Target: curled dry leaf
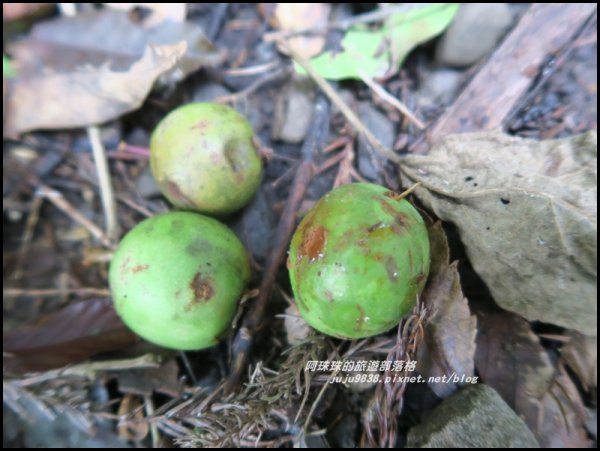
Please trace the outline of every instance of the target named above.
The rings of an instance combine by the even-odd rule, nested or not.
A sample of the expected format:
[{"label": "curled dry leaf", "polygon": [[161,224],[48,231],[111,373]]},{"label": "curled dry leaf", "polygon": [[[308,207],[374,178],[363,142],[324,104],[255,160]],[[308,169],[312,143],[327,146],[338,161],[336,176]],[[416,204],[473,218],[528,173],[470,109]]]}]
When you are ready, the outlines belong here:
[{"label": "curled dry leaf", "polygon": [[122,348],[136,342],[137,338],[123,323],[117,315],[109,299],[98,299],[75,303],[29,324],[24,325],[10,331],[3,336],[4,368],[10,371],[38,371],[59,367],[82,360],[99,353]]},{"label": "curled dry leaf", "polygon": [[543,447],[588,447],[589,443],[583,426],[585,418],[583,402],[575,386],[561,366],[555,368],[536,335],[532,331],[528,322],[516,315],[506,312],[494,312],[486,311],[479,314],[479,329],[475,362],[477,370],[483,382],[493,387],[512,408],[523,418]]},{"label": "curled dry leaf", "polygon": [[596,336],[597,326],[597,267],[597,139],[595,131],[574,138],[540,142],[510,137],[494,131],[473,134],[451,135],[424,156],[410,155],[401,161],[401,171],[405,186],[420,181],[421,185],[415,192],[422,202],[439,217],[456,225],[475,269],[486,283],[498,305],[532,320],[538,320],[563,326]]},{"label": "curled dry leaf", "polygon": [[[418,369],[425,377],[472,377],[474,373],[475,340],[476,332],[476,317],[471,315],[467,300],[463,295],[457,268],[457,262],[449,263],[449,253],[447,239],[439,221],[429,228],[432,258],[429,279],[421,297],[429,313],[429,318],[425,331],[425,339],[419,348],[417,357]],[[461,382],[436,382],[429,383],[430,388],[440,397],[444,398],[455,392],[465,382],[463,378]]]},{"label": "curled dry leaf", "polygon": [[160,79],[177,81],[203,66],[209,66],[221,63],[225,55],[216,49],[196,24],[186,22],[180,23],[169,20],[163,21],[156,26],[148,27],[143,23],[137,22],[125,12],[108,9],[77,14],[72,17],[62,17],[36,24],[27,39],[13,43],[8,47],[8,51],[18,65],[19,73],[32,76],[47,72],[69,73],[85,65],[96,66],[109,63],[114,70],[124,71],[143,56],[148,45],[156,46],[173,45],[183,41],[187,42],[187,48],[178,65]]},{"label": "curled dry leaf", "polygon": [[15,79],[11,88],[5,125],[5,134],[14,135],[36,129],[54,129],[85,126],[105,122],[137,108],[141,105],[158,77],[173,67],[185,52],[187,45],[184,41],[174,45],[151,47],[147,47],[143,57],[132,65],[126,72],[114,71],[105,66],[98,68],[82,68],[70,73],[39,74],[34,76]]}]

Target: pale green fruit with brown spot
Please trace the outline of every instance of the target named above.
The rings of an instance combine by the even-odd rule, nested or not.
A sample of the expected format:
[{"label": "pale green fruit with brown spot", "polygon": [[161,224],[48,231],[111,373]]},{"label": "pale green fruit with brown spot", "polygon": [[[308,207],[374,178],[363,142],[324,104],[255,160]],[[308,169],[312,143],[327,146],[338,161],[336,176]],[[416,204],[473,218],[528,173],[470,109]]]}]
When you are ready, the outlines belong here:
[{"label": "pale green fruit with brown spot", "polygon": [[262,171],[262,164],[256,149],[253,130],[249,122],[238,112],[227,106],[214,103],[191,103],[173,110],[158,125],[152,134],[150,146],[150,163],[152,172],[163,195],[178,208],[214,215],[228,214],[241,208],[248,203],[255,193],[260,183]]},{"label": "pale green fruit with brown spot", "polygon": [[383,187],[366,183],[357,183],[342,186],[326,194],[310,211],[301,222],[293,236],[289,252],[288,267],[296,303],[301,314],[312,327],[326,334],[342,338],[360,338],[382,333],[398,325],[401,319],[411,311],[428,275],[430,260],[430,249],[427,229],[420,214],[406,199],[398,200],[396,194]]},{"label": "pale green fruit with brown spot", "polygon": [[243,245],[230,229],[213,218],[189,212],[172,212],[153,217],[142,222],[132,229],[122,240],[111,262],[109,273],[109,281],[115,309],[126,325],[146,340],[165,347],[182,350],[196,350],[213,346],[228,331],[236,309],[236,305],[250,277],[249,259]]}]

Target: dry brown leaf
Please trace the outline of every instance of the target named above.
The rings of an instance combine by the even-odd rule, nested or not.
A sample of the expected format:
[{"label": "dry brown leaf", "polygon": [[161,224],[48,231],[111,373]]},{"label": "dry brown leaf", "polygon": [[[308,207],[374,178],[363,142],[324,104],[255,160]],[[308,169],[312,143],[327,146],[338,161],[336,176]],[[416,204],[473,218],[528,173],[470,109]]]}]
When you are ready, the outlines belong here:
[{"label": "dry brown leaf", "polygon": [[159,368],[132,368],[120,371],[116,371],[112,374],[117,378],[120,392],[124,393],[150,396],[156,392],[165,394],[172,397],[179,397],[182,387],[179,378],[179,368],[175,359],[169,359],[161,364]]},{"label": "dry brown leaf", "polygon": [[40,320],[16,328],[3,335],[4,369],[10,371],[38,371],[59,367],[85,359],[95,354],[125,347],[135,342],[137,338],[124,324],[115,312],[110,299],[84,301],[69,305],[63,309],[39,319]]},{"label": "dry brown leaf", "polygon": [[572,331],[568,334],[571,339],[561,350],[561,355],[565,362],[575,373],[583,385],[586,391],[595,393],[597,386],[597,338],[587,336]]},{"label": "dry brown leaf", "polygon": [[[297,30],[309,28],[325,28],[328,22],[331,6],[329,3],[277,3],[275,7],[272,19],[272,24],[276,27],[283,30]],[[313,36],[307,35],[291,37],[287,40],[287,44],[294,50],[307,59],[317,55],[323,50],[325,43],[325,36]],[[279,49],[286,54],[284,47]]]},{"label": "dry brown leaf", "polygon": [[422,182],[415,192],[422,202],[440,218],[456,225],[474,268],[485,281],[497,303],[505,309],[516,312],[530,320],[540,320],[596,336],[597,324],[597,140],[595,131],[568,139],[544,141],[540,142],[511,137],[497,132],[451,135],[425,156],[412,155],[402,159],[401,168],[405,185]]},{"label": "dry brown leaf", "polygon": [[55,129],[86,126],[108,121],[140,107],[158,77],[173,67],[185,52],[187,46],[184,41],[174,45],[147,48],[142,58],[136,62],[125,72],[116,72],[105,66],[98,68],[82,68],[70,73],[53,73],[12,80],[11,93],[8,101],[5,128],[5,133],[10,136],[37,129]]},{"label": "dry brown leaf", "polygon": [[585,447],[589,446],[584,427],[584,410],[583,403],[573,383],[565,372],[559,367],[557,372],[537,337],[532,331],[528,322],[516,315],[506,312],[482,312],[479,316],[479,332],[477,338],[476,367],[483,381],[494,388],[502,397],[524,420],[536,436],[542,447]]},{"label": "dry brown leaf", "polygon": [[109,63],[114,70],[125,70],[142,57],[148,45],[156,46],[173,45],[183,41],[187,42],[187,50],[177,67],[168,74],[170,79],[177,81],[201,67],[219,64],[223,61],[225,55],[214,47],[197,25],[188,22],[178,23],[170,20],[162,22],[156,26],[147,27],[136,21],[125,12],[108,9],[84,12],[72,17],[61,17],[35,24],[28,38],[9,44],[8,51],[12,58],[11,62],[17,69],[19,75],[33,76],[42,72],[58,72],[63,73],[75,70],[85,65],[98,66]]},{"label": "dry brown leaf", "polygon": [[476,317],[471,315],[467,301],[462,292],[456,261],[449,265],[449,253],[447,239],[439,221],[429,228],[432,258],[429,279],[421,297],[429,313],[429,318],[425,331],[425,339],[419,348],[417,357],[418,369],[426,378],[437,377],[464,378],[459,382],[433,382],[428,384],[438,396],[444,398],[455,392],[458,388],[466,383],[465,378],[474,376],[474,366],[476,323]]}]

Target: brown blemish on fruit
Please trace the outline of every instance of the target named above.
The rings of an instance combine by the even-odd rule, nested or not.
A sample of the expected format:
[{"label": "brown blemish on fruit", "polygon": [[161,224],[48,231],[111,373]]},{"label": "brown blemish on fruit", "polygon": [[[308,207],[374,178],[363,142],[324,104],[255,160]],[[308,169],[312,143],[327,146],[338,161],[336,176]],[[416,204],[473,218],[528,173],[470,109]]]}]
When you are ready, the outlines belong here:
[{"label": "brown blemish on fruit", "polygon": [[327,300],[331,303],[333,303],[335,298],[334,293],[327,289],[324,290],[324,295]]},{"label": "brown blemish on fruit", "polygon": [[354,331],[359,332],[362,328],[366,318],[366,315],[364,309],[358,304],[355,305],[359,311],[360,315],[356,320],[355,324]]},{"label": "brown blemish on fruit", "polygon": [[186,305],[185,310],[190,311],[194,306],[208,301],[212,298],[214,294],[214,290],[213,283],[212,279],[207,277],[203,277],[201,273],[197,272],[189,285],[193,292],[194,298],[191,302]]},{"label": "brown blemish on fruit", "polygon": [[397,264],[395,260],[390,256],[388,256],[385,260],[385,265],[386,271],[390,280],[394,282],[398,280],[399,272]]},{"label": "brown blemish on fruit", "polygon": [[179,289],[175,292],[175,298],[178,299],[179,299],[181,295],[181,291],[183,290]]},{"label": "brown blemish on fruit", "polygon": [[328,230],[321,226],[305,228],[301,245],[299,251],[300,258],[306,256],[311,263],[323,256],[323,250],[327,238]]},{"label": "brown blemish on fruit", "polygon": [[169,181],[168,180],[166,188],[167,193],[177,202],[185,206],[189,207],[193,207],[194,205],[193,201],[186,196],[175,182]]},{"label": "brown blemish on fruit", "polygon": [[223,149],[223,154],[227,163],[232,171],[236,174],[243,168],[240,165],[241,156],[239,150],[239,142],[233,139],[226,142]]},{"label": "brown blemish on fruit", "polygon": [[138,265],[134,266],[131,270],[131,272],[136,273],[146,271],[149,267],[148,263],[143,265]]},{"label": "brown blemish on fruit", "polygon": [[407,228],[407,222],[409,221],[409,217],[405,214],[397,211],[392,204],[386,201],[381,201],[380,203],[384,211],[393,217],[394,222],[390,226],[394,233],[399,234],[404,233]]},{"label": "brown blemish on fruit", "polygon": [[399,194],[393,191],[389,190],[385,192],[384,195],[385,196],[392,199],[397,200]]},{"label": "brown blemish on fruit", "polygon": [[292,265],[290,256],[288,254],[288,256],[286,260],[286,266],[288,270],[291,270],[292,269]]},{"label": "brown blemish on fruit", "polygon": [[414,267],[414,262],[412,252],[409,248],[408,252],[409,264],[409,270],[412,274],[413,273]]},{"label": "brown blemish on fruit", "polygon": [[374,224],[372,225],[367,228],[367,232],[370,233],[374,232],[374,231],[383,227],[384,227],[383,221],[382,223],[381,221]]},{"label": "brown blemish on fruit", "polygon": [[193,125],[192,128],[193,129],[197,129],[201,131],[204,131],[209,125],[209,121],[205,120],[200,120],[200,121]]}]

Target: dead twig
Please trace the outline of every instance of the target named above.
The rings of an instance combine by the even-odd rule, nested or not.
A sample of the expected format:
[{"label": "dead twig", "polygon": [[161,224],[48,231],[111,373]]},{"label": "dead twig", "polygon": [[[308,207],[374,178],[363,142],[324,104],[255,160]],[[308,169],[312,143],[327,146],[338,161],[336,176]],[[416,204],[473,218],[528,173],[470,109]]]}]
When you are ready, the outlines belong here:
[{"label": "dead twig", "polygon": [[262,324],[266,306],[274,284],[277,271],[284,258],[291,235],[294,229],[297,211],[314,171],[313,156],[317,149],[323,148],[328,133],[330,109],[329,104],[321,94],[316,102],[309,133],[302,148],[302,160],[298,168],[277,232],[274,248],[272,252],[259,288],[259,293],[255,301],[249,306],[247,315],[233,340],[232,347],[233,360],[231,373],[225,385],[225,392],[232,392],[238,385],[246,369],[254,336]]},{"label": "dead twig", "polygon": [[65,199],[61,193],[45,185],[41,184],[37,189],[37,194],[47,199],[75,221],[85,228],[97,239],[104,245],[109,248],[113,249],[115,245],[111,241],[97,225],[83,215]]},{"label": "dead twig", "polygon": [[216,102],[223,103],[234,103],[249,96],[263,87],[268,84],[282,79],[289,74],[289,70],[285,68],[279,68],[276,70],[266,74],[241,91],[233,94],[219,97],[215,99]]},{"label": "dead twig", "polygon": [[116,202],[110,176],[106,151],[100,137],[100,132],[97,126],[88,126],[87,131],[91,146],[97,173],[100,195],[103,207],[106,224],[106,234],[110,240],[115,241],[119,238],[119,226],[117,216]]},{"label": "dead twig", "polygon": [[16,297],[49,297],[72,294],[79,296],[92,296],[109,297],[111,292],[107,289],[88,287],[82,287],[80,288],[64,289],[58,288],[36,289],[5,288],[3,290],[3,296],[7,298]]},{"label": "dead twig", "polygon": [[373,148],[377,152],[386,158],[396,163],[400,161],[399,156],[395,154],[392,150],[382,144],[361,121],[358,117],[343,100],[329,83],[315,71],[310,62],[289,46],[284,40],[278,42],[292,57],[297,62],[301,65],[322,90],[338,108],[358,133],[364,136],[367,141]]},{"label": "dead twig", "polygon": [[[403,403],[403,396],[406,389],[407,383],[403,381],[397,383],[393,382],[378,384],[369,408],[369,414],[365,416],[363,423],[364,429],[361,444],[370,447],[378,447],[383,448],[396,446],[397,438],[398,416],[402,413]],[[418,297],[415,307],[411,315],[398,326],[396,344],[388,354],[386,360],[392,362],[401,360],[410,361],[415,355],[418,347],[424,336],[424,322],[426,321],[427,311]],[[405,366],[401,371],[394,371],[393,367],[385,371],[384,377],[393,379],[397,376],[405,375],[408,371]],[[375,430],[379,434],[375,438]]]},{"label": "dead twig", "polygon": [[385,90],[385,89],[366,74],[360,73],[362,81],[366,84],[383,100],[387,102],[403,114],[411,122],[418,128],[422,130],[426,128],[426,125],[405,105],[401,101]]}]

